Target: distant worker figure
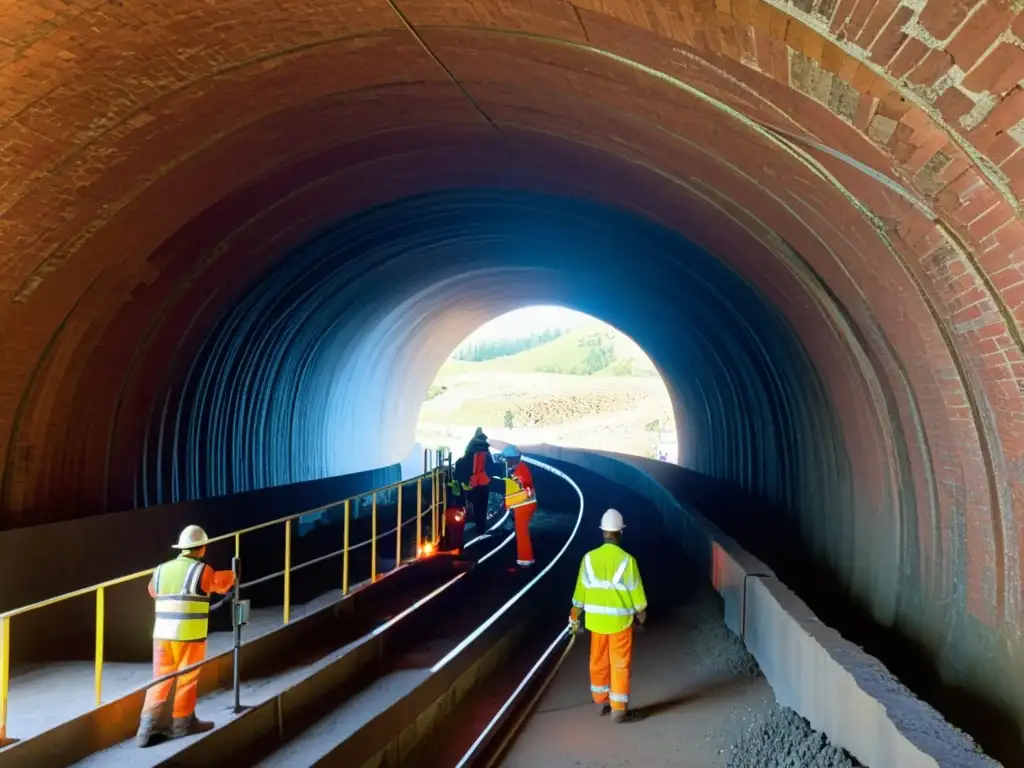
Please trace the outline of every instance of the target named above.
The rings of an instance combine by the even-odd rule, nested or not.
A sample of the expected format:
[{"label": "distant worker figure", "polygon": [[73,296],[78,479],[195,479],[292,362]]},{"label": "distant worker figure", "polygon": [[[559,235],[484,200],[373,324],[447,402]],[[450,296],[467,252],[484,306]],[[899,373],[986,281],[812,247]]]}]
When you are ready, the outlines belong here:
[{"label": "distant worker figure", "polygon": [[529,531],[530,521],[537,507],[535,487],[531,472],[526,462],[522,461],[522,455],[517,447],[509,445],[504,448],[502,453],[509,471],[509,479],[514,480],[514,488],[509,489],[506,495],[506,507],[514,512],[517,553],[517,564],[526,569],[534,564],[534,556]]},{"label": "distant worker figure", "polygon": [[[216,571],[202,561],[208,541],[205,531],[198,526],[188,525],[182,532],[174,548],[181,551],[180,556],[157,567],[149,584],[149,594],[155,601],[154,645],[153,658],[154,677],[158,678],[201,662],[205,657],[211,593],[226,594],[234,585],[233,571]],[[148,747],[161,711],[176,680],[176,689],[172,710],[171,739],[210,730],[214,724],[197,720],[194,714],[200,670],[195,669],[150,687],[147,691],[136,739],[137,746]]]},{"label": "distant worker figure", "polygon": [[448,482],[448,490],[447,507],[445,511],[445,531],[443,549],[455,555],[461,554],[464,540],[464,528],[466,516],[466,505],[464,489],[458,480],[453,475]]},{"label": "distant worker figure", "polygon": [[492,478],[499,477],[502,473],[497,462],[491,454],[488,438],[479,426],[472,439],[468,444],[464,455],[456,462],[455,475],[463,487],[468,505],[471,509],[476,528],[477,535],[483,535],[487,529],[487,516],[490,492],[490,485]]},{"label": "distant worker figure", "polygon": [[582,561],[572,601],[570,624],[576,631],[579,627],[579,611],[584,611],[586,629],[591,632],[590,669],[591,690],[594,702],[601,705],[601,716],[613,713],[614,722],[630,722],[638,719],[634,711],[628,709],[633,643],[633,624],[634,616],[642,625],[646,619],[647,599],[636,560],[620,546],[624,522],[618,510],[610,509],[603,514],[600,526],[605,542],[602,546],[587,553]]}]

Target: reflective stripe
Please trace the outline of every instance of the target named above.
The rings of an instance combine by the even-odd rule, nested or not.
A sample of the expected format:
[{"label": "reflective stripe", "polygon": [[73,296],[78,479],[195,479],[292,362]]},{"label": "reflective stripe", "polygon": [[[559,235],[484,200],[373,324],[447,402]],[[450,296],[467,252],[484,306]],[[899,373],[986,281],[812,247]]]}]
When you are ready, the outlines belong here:
[{"label": "reflective stripe", "polygon": [[202,595],[183,595],[177,594],[175,595],[158,595],[154,598],[158,603],[172,601],[196,603],[210,603],[210,597]]},{"label": "reflective stripe", "polygon": [[200,590],[200,583],[202,574],[205,567],[203,563],[197,561],[190,567],[183,584],[181,591],[181,595],[198,595]]},{"label": "reflective stripe", "polygon": [[204,616],[208,614],[209,610],[209,600],[199,600],[174,596],[169,596],[157,601],[156,610],[157,617],[162,617],[167,615],[176,613],[191,616]]},{"label": "reflective stripe", "polygon": [[600,615],[631,616],[637,612],[632,608],[610,607],[591,604],[587,603],[582,607],[588,613]]},{"label": "reflective stripe", "polygon": [[574,599],[571,601],[573,606],[579,608],[583,608],[584,604],[581,602]]},{"label": "reflective stripe", "polygon": [[533,565],[535,561],[531,560],[527,561],[528,560],[517,560],[517,564],[521,566],[528,566]]},{"label": "reflective stripe", "polygon": [[591,685],[591,691],[595,693],[606,693],[610,691],[610,686],[597,686]]},{"label": "reflective stripe", "polygon": [[618,568],[611,581],[599,580],[594,573],[590,558],[589,552],[584,558],[585,570],[583,577],[584,586],[589,589],[601,589],[628,592],[635,588],[635,584],[631,585],[627,585],[622,582],[622,578],[629,563],[629,558],[628,554]]},{"label": "reflective stripe", "polygon": [[610,693],[609,697],[611,701],[626,703],[628,703],[629,695],[627,694]]}]

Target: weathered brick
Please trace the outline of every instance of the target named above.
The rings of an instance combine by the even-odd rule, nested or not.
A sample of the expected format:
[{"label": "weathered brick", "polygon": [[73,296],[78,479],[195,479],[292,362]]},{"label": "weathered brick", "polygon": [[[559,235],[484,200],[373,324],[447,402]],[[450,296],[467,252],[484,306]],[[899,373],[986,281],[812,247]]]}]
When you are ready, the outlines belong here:
[{"label": "weathered brick", "polygon": [[932,50],[910,74],[907,79],[913,84],[928,87],[932,86],[944,75],[948,72],[953,65],[952,55],[945,51]]},{"label": "weathered brick", "polygon": [[879,102],[876,98],[861,94],[859,98],[857,109],[854,119],[854,123],[859,130],[866,132],[868,127],[875,115]]},{"label": "weathered brick", "polygon": [[985,0],[984,4],[968,21],[945,48],[951,54],[957,66],[966,72],[973,68],[979,59],[1007,27],[1016,14],[1012,8],[1010,0]]},{"label": "weathered brick", "polygon": [[823,48],[821,60],[821,67],[835,74],[839,74],[841,66],[846,55],[838,46],[831,42],[826,42]]},{"label": "weathered brick", "polygon": [[971,131],[971,135],[981,139],[993,136],[996,132],[1004,131],[1024,120],[1024,89],[1016,85],[995,107],[978,127]]},{"label": "weathered brick", "polygon": [[887,65],[892,59],[908,37],[901,28],[910,20],[914,13],[908,6],[901,6],[895,12],[879,35],[870,50],[870,59],[880,65]]},{"label": "weathered brick", "polygon": [[935,102],[935,106],[940,112],[943,118],[949,123],[954,123],[961,117],[967,114],[973,108],[974,104],[970,98],[955,88],[948,88]]},{"label": "weathered brick", "polygon": [[905,77],[916,67],[921,63],[931,50],[926,45],[915,38],[906,38],[902,46],[896,56],[888,67],[890,74],[895,78],[900,79]]},{"label": "weathered brick", "polygon": [[964,89],[975,92],[985,91],[1001,96],[1024,77],[1024,50],[1013,44],[1004,42],[1000,44],[971,70],[962,83]]},{"label": "weathered brick", "polygon": [[968,229],[970,236],[976,241],[980,241],[1011,221],[1016,215],[1012,207],[1006,202],[1001,200],[995,206],[972,223]]},{"label": "weathered brick", "polygon": [[848,17],[839,27],[836,31],[838,39],[856,42],[861,34],[864,26],[868,20],[875,8],[874,0],[858,0],[850,12]]},{"label": "weathered brick", "polygon": [[945,41],[948,37],[965,19],[969,10],[974,7],[979,0],[929,0],[919,15],[919,20],[921,24],[929,33],[940,41]]},{"label": "weathered brick", "polygon": [[[997,165],[1001,165],[1020,149],[1020,144],[1008,133],[1000,132],[985,146],[984,150],[987,157]],[[981,148],[980,143],[977,147]]]},{"label": "weathered brick", "polygon": [[900,0],[876,0],[870,14],[856,38],[855,43],[861,47],[868,48],[885,27],[898,7]]}]

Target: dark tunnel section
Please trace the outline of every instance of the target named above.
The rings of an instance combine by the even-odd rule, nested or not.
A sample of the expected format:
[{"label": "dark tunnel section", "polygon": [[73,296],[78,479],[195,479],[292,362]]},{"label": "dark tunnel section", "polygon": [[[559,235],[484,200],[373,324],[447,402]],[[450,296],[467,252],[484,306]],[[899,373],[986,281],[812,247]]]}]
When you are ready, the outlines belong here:
[{"label": "dark tunnel section", "polygon": [[785,514],[815,540],[805,543],[827,551],[843,544],[841,535],[808,527],[828,500],[827,524],[839,529],[854,505],[849,466],[840,427],[820,377],[782,311],[715,256],[655,222],[589,202],[495,189],[462,189],[409,198],[347,218],[282,258],[219,322],[194,360],[182,364],[152,412],[137,488],[139,506],[203,498],[364,470],[399,461],[409,453],[420,403],[438,368],[454,347],[482,321],[530,303],[558,303],[595,316],[633,337],[659,366],[676,407],[681,463],[697,472],[732,483]]}]

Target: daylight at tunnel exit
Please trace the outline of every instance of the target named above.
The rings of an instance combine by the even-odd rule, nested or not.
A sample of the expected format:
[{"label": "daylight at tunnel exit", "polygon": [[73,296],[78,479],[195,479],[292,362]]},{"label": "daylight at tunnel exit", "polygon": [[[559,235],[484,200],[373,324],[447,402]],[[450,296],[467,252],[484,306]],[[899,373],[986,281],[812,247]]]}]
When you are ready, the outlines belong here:
[{"label": "daylight at tunnel exit", "polygon": [[[0,765],[216,764],[224,755],[258,764],[561,765],[855,766],[1024,766],[1024,4],[1015,0],[178,0],[0,0]],[[641,570],[651,615],[624,636],[588,629],[600,610],[645,611],[597,601],[566,625],[574,584],[636,597]],[[358,720],[401,686],[441,709]],[[590,710],[605,687],[637,713],[628,726]],[[381,643],[374,684],[340,671]],[[349,692],[326,704],[322,674]],[[626,521],[619,532],[599,527],[611,507]],[[598,655],[618,671],[601,683]]]}]

